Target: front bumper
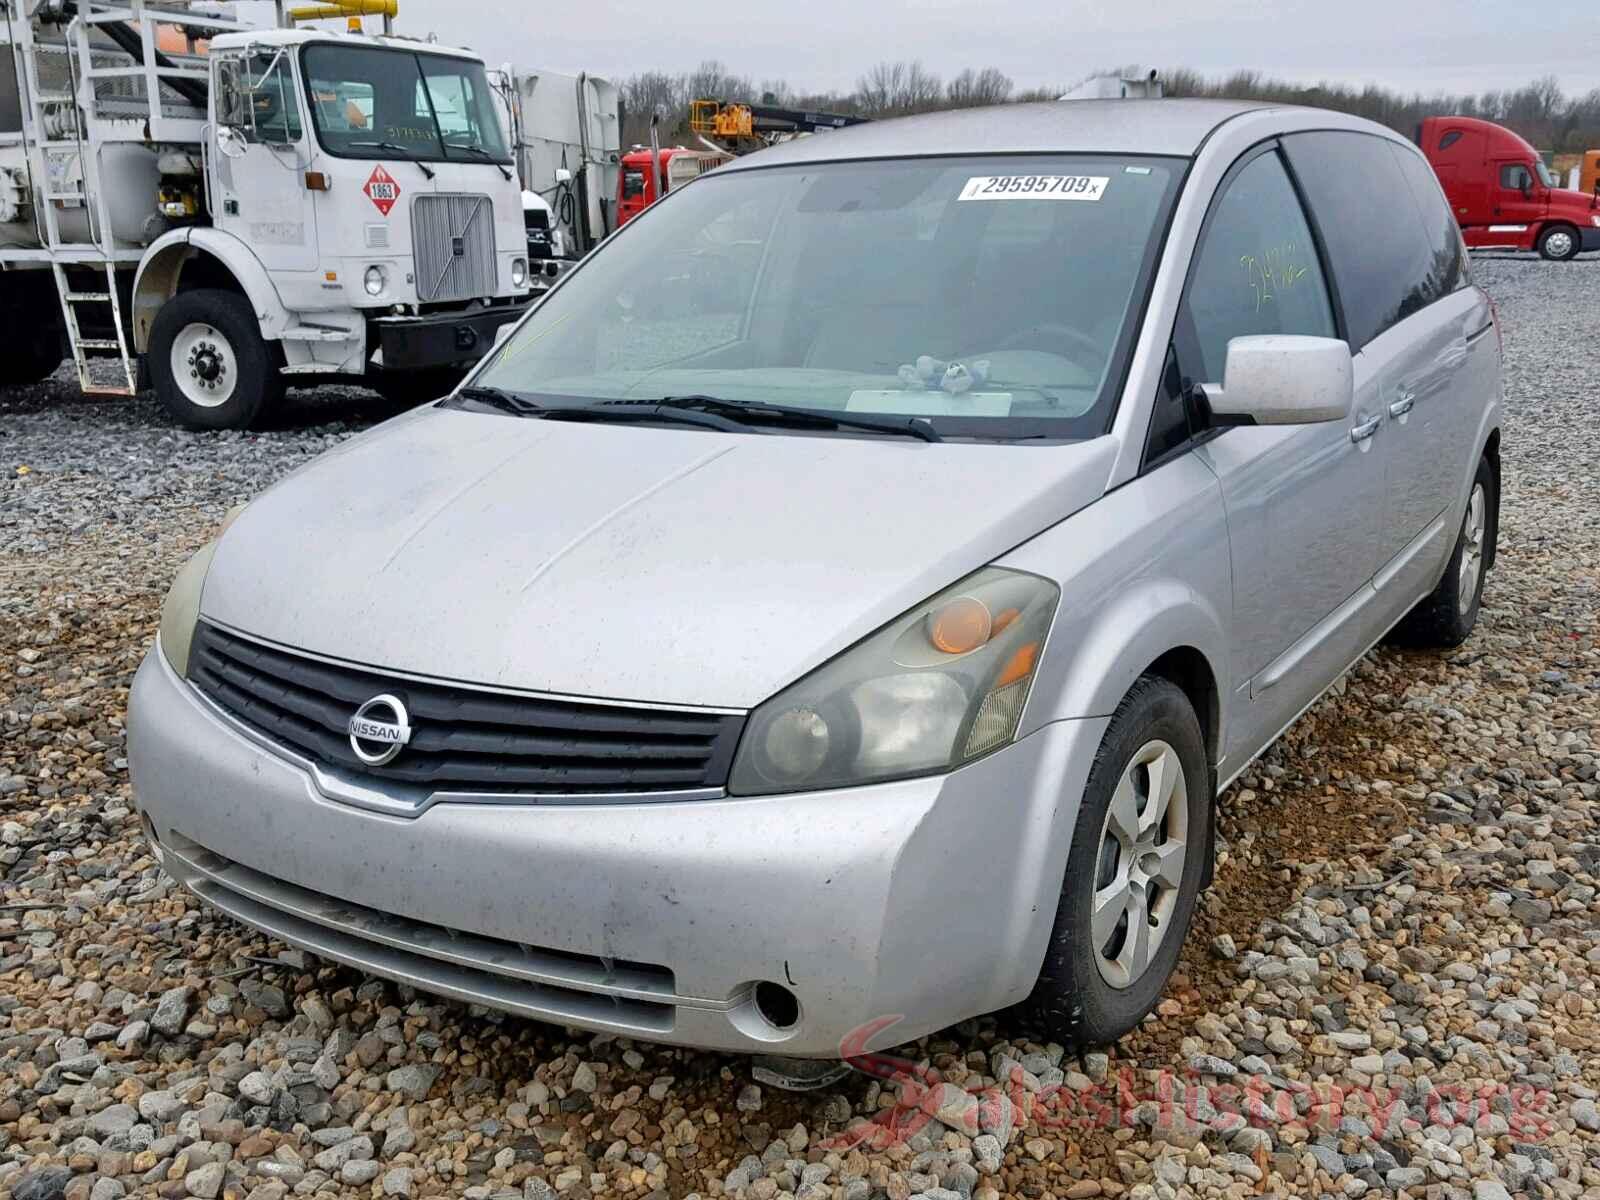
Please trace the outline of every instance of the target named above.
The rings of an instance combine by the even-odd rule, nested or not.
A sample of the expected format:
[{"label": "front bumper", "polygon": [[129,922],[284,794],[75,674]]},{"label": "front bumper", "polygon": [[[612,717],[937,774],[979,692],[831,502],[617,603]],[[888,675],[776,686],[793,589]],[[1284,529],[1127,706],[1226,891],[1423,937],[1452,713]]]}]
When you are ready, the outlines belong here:
[{"label": "front bumper", "polygon": [[393,371],[469,365],[476,362],[493,347],[496,331],[502,326],[521,319],[532,300],[487,308],[410,317],[385,316],[374,319],[372,325],[384,370]]},{"label": "front bumper", "polygon": [[[167,870],[203,899],[245,922],[321,955],[440,994],[570,1026],[656,1041],[735,1051],[833,1058],[851,1033],[876,1017],[901,1016],[889,1039],[898,1043],[1014,1002],[1031,989],[1046,946],[1081,790],[1106,719],[1054,723],[998,753],[949,775],[830,792],[761,798],[621,804],[439,803],[414,818],[396,817],[327,797],[306,769],[276,754],[177,677],[157,647],[141,665],[130,698],[129,755],[137,799]],[[757,1010],[754,983],[781,983],[798,999],[799,1019],[778,1030]]]},{"label": "front bumper", "polygon": [[1580,228],[1580,252],[1586,252],[1600,250],[1600,227],[1590,225]]}]

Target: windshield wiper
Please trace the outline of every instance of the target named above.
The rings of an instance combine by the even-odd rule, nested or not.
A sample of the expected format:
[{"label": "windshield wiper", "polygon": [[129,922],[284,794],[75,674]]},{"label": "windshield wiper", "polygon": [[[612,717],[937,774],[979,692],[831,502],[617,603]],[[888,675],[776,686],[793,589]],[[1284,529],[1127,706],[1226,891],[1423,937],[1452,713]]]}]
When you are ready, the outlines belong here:
[{"label": "windshield wiper", "polygon": [[667,408],[655,403],[603,402],[599,405],[569,404],[545,405],[524,394],[490,386],[469,386],[460,389],[450,399],[451,403],[471,402],[520,417],[600,423],[635,423],[655,421],[690,425],[727,432],[746,432],[746,428],[742,423],[714,413]]},{"label": "windshield wiper", "polygon": [[519,416],[543,416],[552,410],[525,395],[497,387],[483,386],[468,386],[460,389],[445,401],[453,406],[460,401],[469,401]]},{"label": "windshield wiper", "polygon": [[[412,152],[411,148],[391,141],[379,140],[362,140],[346,143],[347,148],[354,149],[378,149],[401,155],[409,156]],[[430,181],[436,177],[436,173],[422,160],[407,158],[406,161],[410,161],[419,168]]]},{"label": "windshield wiper", "polygon": [[492,154],[481,146],[469,144],[463,145],[456,145],[446,141],[445,146],[447,155],[451,150],[458,150],[477,155],[493,163],[500,171],[505,179],[509,181],[512,177],[510,170]]},{"label": "windshield wiper", "polygon": [[944,439],[926,418],[913,416],[904,418],[842,413],[760,402],[731,400],[702,394],[661,397],[656,403],[657,407],[716,413],[746,425],[754,421],[792,420],[805,422],[819,428],[851,428],[914,437],[929,442],[940,442]]}]

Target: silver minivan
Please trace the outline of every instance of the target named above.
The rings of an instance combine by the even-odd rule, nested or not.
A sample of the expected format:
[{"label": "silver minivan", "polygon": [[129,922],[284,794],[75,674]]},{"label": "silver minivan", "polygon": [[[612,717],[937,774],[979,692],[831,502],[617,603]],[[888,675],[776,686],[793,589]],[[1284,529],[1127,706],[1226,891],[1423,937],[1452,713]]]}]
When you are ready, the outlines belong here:
[{"label": "silver minivan", "polygon": [[1021,1001],[1061,1041],[1100,1043],[1128,1031],[1157,1002],[1212,864],[1215,796],[1326,688],[1384,635],[1445,647],[1469,636],[1495,549],[1501,404],[1500,335],[1435,179],[1417,150],[1381,126],[1318,110],[1183,101],[1019,105],[886,122],[794,142],[718,169],[645,211],[562,281],[456,393],[346,443],[254,501],[181,572],[131,696],[130,757],[146,833],[169,873],[218,910],[316,954],[459,999],[568,1025],[662,1042],[820,1058],[860,1050],[867,1030],[901,1041]]}]

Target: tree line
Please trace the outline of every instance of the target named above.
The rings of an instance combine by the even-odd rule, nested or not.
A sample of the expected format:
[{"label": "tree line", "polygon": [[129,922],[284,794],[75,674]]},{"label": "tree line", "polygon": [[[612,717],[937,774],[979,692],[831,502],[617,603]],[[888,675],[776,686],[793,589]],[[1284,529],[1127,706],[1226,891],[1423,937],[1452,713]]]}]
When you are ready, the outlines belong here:
[{"label": "tree line", "polygon": [[[1011,78],[995,67],[967,68],[946,80],[914,60],[881,62],[862,75],[851,92],[806,92],[779,78],[758,80],[734,72],[712,59],[689,73],[645,72],[623,79],[624,145],[648,143],[651,114],[660,114],[659,135],[664,143],[689,142],[688,109],[692,99],[753,102],[879,118],[958,108],[1054,99],[1074,84],[1018,89]],[[1600,87],[1580,96],[1566,96],[1554,75],[1536,79],[1521,88],[1470,94],[1402,92],[1378,85],[1297,84],[1248,70],[1211,78],[1185,67],[1162,72],[1168,96],[1225,98],[1309,105],[1342,111],[1377,121],[1410,137],[1424,116],[1452,114],[1482,117],[1513,129],[1540,149],[1566,153],[1600,147]],[[1141,72],[1112,68],[1095,75]]]}]

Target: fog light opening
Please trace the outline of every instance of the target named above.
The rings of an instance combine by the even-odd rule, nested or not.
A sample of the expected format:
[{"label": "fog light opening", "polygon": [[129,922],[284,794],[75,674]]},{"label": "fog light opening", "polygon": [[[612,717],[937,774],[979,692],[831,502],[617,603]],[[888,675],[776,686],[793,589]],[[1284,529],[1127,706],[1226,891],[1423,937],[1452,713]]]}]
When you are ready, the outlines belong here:
[{"label": "fog light opening", "polygon": [[765,1021],[775,1029],[786,1030],[793,1028],[799,1022],[800,1012],[798,998],[784,986],[768,981],[757,982],[754,991],[754,1000],[757,1011]]}]

